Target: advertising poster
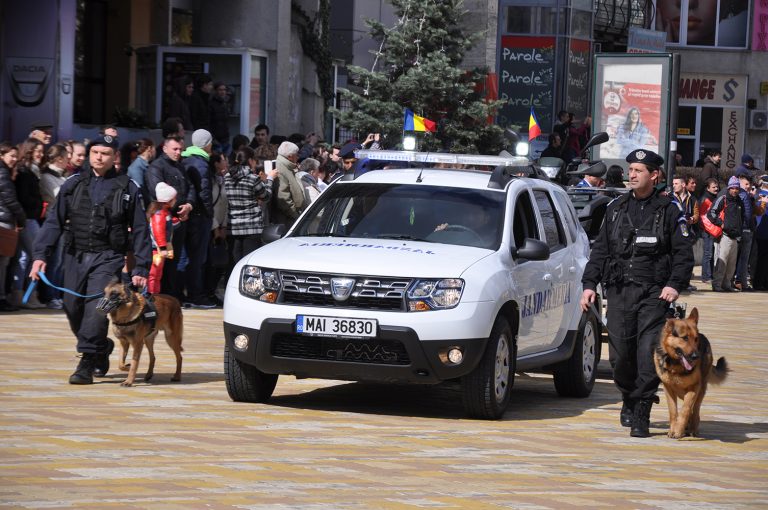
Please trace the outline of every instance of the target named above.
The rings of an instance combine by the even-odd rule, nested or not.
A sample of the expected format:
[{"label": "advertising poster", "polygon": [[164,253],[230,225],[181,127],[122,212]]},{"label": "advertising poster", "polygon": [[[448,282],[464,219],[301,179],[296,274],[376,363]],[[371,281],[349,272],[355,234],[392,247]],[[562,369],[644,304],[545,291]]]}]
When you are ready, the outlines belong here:
[{"label": "advertising poster", "polygon": [[554,93],[555,37],[531,37],[503,36],[500,60],[499,81],[499,98],[505,100],[506,104],[501,109],[498,116],[498,123],[503,126],[515,125],[521,128],[522,132],[526,132],[531,108],[535,111],[542,132],[547,133],[551,130]]},{"label": "advertising poster", "polygon": [[[745,47],[747,40],[749,13],[749,0],[721,0],[691,1],[687,3],[687,11],[680,9],[685,5],[678,0],[656,0],[656,8],[655,29],[667,33],[667,42],[675,44],[682,43],[696,46]],[[753,3],[759,4],[761,0]]]},{"label": "advertising poster", "polygon": [[602,111],[600,126],[610,135],[610,140],[601,146],[601,154],[602,158],[623,159],[630,152],[636,149],[643,148],[659,153],[659,140],[661,101],[662,65],[615,65],[606,67],[602,87]]}]

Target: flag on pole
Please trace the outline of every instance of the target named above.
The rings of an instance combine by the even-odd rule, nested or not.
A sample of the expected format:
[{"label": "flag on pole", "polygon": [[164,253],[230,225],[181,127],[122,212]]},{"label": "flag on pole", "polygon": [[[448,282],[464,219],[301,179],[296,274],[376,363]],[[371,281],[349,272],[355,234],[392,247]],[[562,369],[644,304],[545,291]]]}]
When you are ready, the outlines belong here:
[{"label": "flag on pole", "polygon": [[534,112],[533,107],[531,107],[529,121],[529,126],[528,137],[529,141],[530,141],[541,135],[541,129],[539,125]]},{"label": "flag on pole", "polygon": [[414,114],[412,110],[405,108],[404,122],[404,126],[403,130],[405,131],[436,132],[436,122]]}]

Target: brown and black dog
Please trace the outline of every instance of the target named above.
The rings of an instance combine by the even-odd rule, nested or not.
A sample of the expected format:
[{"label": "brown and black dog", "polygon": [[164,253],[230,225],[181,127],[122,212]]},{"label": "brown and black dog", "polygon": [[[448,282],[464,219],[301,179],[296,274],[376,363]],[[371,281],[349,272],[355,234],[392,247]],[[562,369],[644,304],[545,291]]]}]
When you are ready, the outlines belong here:
[{"label": "brown and black dog", "polygon": [[[679,439],[688,434],[695,437],[699,434],[700,408],[707,389],[707,383],[720,384],[725,380],[729,371],[725,358],[720,357],[713,367],[713,356],[710,343],[706,337],[698,331],[698,310],[693,307],[687,319],[668,319],[662,330],[659,343],[654,353],[656,371],[664,386],[669,412],[670,429],[668,433],[669,437]],[[678,413],[677,398],[683,401]]]},{"label": "brown and black dog", "polygon": [[[113,332],[120,342],[119,369],[128,372],[128,376],[121,384],[125,386],[133,386],[143,346],[146,345],[150,357],[149,366],[144,381],[148,381],[152,378],[155,363],[154,340],[159,330],[163,330],[166,341],[176,356],[176,371],[170,381],[179,381],[181,377],[183,321],[181,306],[177,299],[168,295],[158,294],[152,297],[152,306],[148,306],[148,299],[125,284],[115,282],[106,286],[103,297],[99,303],[98,308],[108,314],[111,319]],[[132,349],[132,362],[128,367],[125,363],[129,345]]]}]

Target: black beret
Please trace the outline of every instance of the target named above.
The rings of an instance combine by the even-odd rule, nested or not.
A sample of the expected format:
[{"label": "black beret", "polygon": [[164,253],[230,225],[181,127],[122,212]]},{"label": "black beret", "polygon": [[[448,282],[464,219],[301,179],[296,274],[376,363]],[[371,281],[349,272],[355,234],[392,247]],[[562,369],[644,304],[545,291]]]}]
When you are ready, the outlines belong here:
[{"label": "black beret", "polygon": [[355,158],[354,151],[362,148],[362,146],[355,142],[349,142],[340,149],[339,156],[342,159],[346,159]]},{"label": "black beret", "polygon": [[629,163],[642,163],[655,168],[661,167],[665,160],[659,155],[652,151],[645,149],[638,149],[631,152],[627,155],[626,160]]},{"label": "black beret", "polygon": [[89,149],[95,146],[103,146],[110,147],[116,151],[119,147],[119,143],[117,138],[109,135],[100,135],[92,141],[89,145]]}]

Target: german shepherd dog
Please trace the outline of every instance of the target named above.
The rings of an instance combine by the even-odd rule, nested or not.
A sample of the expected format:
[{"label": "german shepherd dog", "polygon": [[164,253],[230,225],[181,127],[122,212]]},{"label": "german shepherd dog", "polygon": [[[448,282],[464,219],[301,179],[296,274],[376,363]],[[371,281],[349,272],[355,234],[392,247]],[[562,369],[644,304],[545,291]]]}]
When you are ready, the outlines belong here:
[{"label": "german shepherd dog", "polygon": [[[155,363],[154,340],[159,330],[163,330],[166,341],[176,356],[176,371],[170,381],[181,381],[183,318],[180,303],[176,298],[161,294],[151,297],[155,310],[148,306],[148,299],[125,284],[113,282],[105,288],[103,297],[98,304],[98,308],[109,315],[111,319],[113,332],[120,342],[119,370],[128,371],[127,379],[120,384],[124,386],[132,386],[135,380],[142,349],[145,344],[150,356],[149,366],[144,381],[148,381],[152,378]],[[129,366],[125,364],[129,345],[132,349],[132,361]]]},{"label": "german shepherd dog", "polygon": [[[684,435],[699,436],[700,408],[707,389],[707,383],[720,384],[725,380],[729,371],[725,358],[721,356],[714,367],[711,345],[707,338],[698,331],[698,310],[693,307],[687,319],[668,319],[662,330],[659,343],[654,353],[655,369],[663,384],[669,410],[670,428],[668,434],[669,438],[681,439]],[[678,414],[677,398],[682,399],[682,407]]]}]

